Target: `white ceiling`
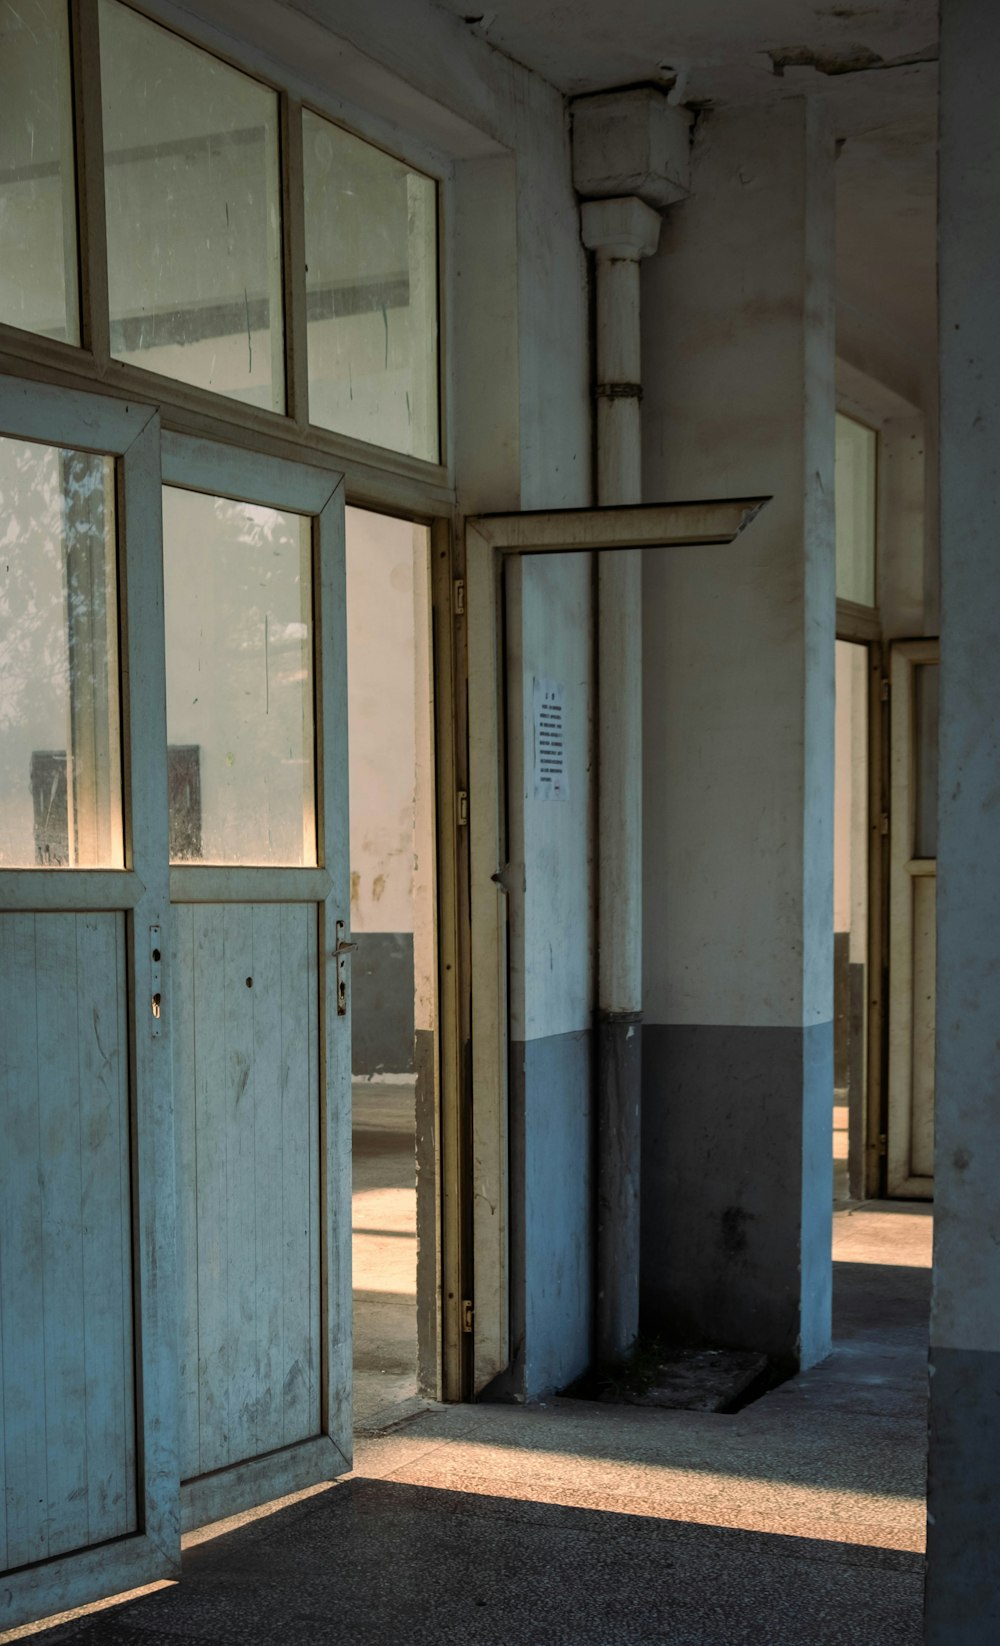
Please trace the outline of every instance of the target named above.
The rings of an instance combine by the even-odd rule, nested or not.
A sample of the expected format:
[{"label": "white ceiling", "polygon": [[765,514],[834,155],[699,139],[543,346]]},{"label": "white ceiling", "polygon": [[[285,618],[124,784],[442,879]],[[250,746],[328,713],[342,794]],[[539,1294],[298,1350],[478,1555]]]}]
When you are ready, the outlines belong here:
[{"label": "white ceiling", "polygon": [[886,64],[936,55],[938,0],[768,0],[484,0],[434,0],[437,5],[465,20],[469,28],[571,95],[650,79],[664,84],[682,76],[681,100],[735,100],[765,93],[793,67],[838,80],[846,69],[884,75]]},{"label": "white ceiling", "polygon": [[640,0],[433,0],[493,46],[541,75],[570,96],[642,82],[660,84],[677,103],[706,106],[809,94],[826,102],[841,146],[838,161],[838,294],[845,303],[863,310],[915,360],[934,352],[938,0]]}]

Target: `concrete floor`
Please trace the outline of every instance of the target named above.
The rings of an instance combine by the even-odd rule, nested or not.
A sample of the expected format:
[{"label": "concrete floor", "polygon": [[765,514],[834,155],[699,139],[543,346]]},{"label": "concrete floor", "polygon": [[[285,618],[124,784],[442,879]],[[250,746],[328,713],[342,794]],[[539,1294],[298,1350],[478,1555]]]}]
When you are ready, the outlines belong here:
[{"label": "concrete floor", "polygon": [[415,1093],[412,1081],[381,1082],[353,1081],[353,1235],[354,1425],[363,1433],[393,1420],[397,1408],[417,1395]]},{"label": "concrete floor", "polygon": [[187,1539],[183,1582],[42,1633],[37,1640],[95,1646],[168,1646],[212,1642],[338,1643],[342,1646],[458,1646],[834,1646],[918,1646],[921,1636],[926,1350],[931,1221],[926,1207],[871,1205],[836,1214],[836,1349],[827,1361],[732,1417],[554,1401],[535,1407],[437,1407],[357,1446],[354,1473],[344,1481]]}]

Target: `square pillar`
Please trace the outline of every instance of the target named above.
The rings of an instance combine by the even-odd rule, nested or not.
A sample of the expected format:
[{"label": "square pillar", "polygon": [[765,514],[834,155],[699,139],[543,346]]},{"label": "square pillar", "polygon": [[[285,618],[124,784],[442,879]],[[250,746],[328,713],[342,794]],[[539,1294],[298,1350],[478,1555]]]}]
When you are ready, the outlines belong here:
[{"label": "square pillar", "polygon": [[823,1359],[830,1345],[832,1184],[832,931],[835,584],[834,534],[833,140],[817,107],[797,98],[764,108],[708,112],[698,122],[692,160],[692,196],[666,213],[660,251],[643,269],[644,494],[647,500],[771,494],[773,501],[733,546],[647,553],[644,571],[644,990],[642,1324],[703,1343],[759,1349],[789,1369]]},{"label": "square pillar", "polygon": [[994,0],[950,0],[942,7],[940,208],[941,614],[941,718],[940,722],[934,1276],[931,1329],[931,1398],[926,1639],[930,1646],[985,1646],[1000,1639],[1000,854],[1000,331],[997,321],[997,276],[1000,269],[1000,128],[995,110],[1000,68],[1000,16]]}]

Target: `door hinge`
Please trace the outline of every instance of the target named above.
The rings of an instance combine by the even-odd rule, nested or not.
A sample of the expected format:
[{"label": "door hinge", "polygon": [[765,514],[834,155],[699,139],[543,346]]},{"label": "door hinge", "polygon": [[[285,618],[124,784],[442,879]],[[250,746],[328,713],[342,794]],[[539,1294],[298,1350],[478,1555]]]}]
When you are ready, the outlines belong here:
[{"label": "door hinge", "polygon": [[464,826],[468,824],[468,796],[467,791],[459,790],[456,796],[457,820],[458,826]]},{"label": "door hinge", "polygon": [[890,692],[890,681],[888,677],[882,677],[880,684],[880,701],[885,702],[889,702]]},{"label": "door hinge", "polygon": [[461,1307],[462,1319],[462,1330],[463,1334],[471,1334],[474,1329],[474,1306],[471,1299],[463,1299]]},{"label": "door hinge", "polygon": [[887,837],[889,833],[889,814],[886,812],[882,812],[880,818],[880,834]]},{"label": "door hinge", "polygon": [[466,588],[464,579],[455,579],[453,585],[453,610],[456,615],[464,615],[466,607]]},{"label": "door hinge", "polygon": [[878,1139],[878,1153],[881,1158],[887,1156],[887,1134],[881,1132]]}]

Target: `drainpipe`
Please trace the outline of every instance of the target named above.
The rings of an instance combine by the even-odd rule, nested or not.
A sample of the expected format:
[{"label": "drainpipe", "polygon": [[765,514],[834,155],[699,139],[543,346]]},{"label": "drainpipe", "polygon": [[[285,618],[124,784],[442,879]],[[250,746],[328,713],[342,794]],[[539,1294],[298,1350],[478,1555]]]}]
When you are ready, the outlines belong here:
[{"label": "drainpipe", "polygon": [[[642,751],[641,550],[598,554],[598,900],[597,1107],[596,1356],[601,1365],[627,1354],[638,1332],[642,978]],[[660,215],[636,195],[585,202],[581,209],[583,243],[595,255],[597,502],[603,506],[641,503],[641,455],[640,258],[656,251],[660,228]]]}]

